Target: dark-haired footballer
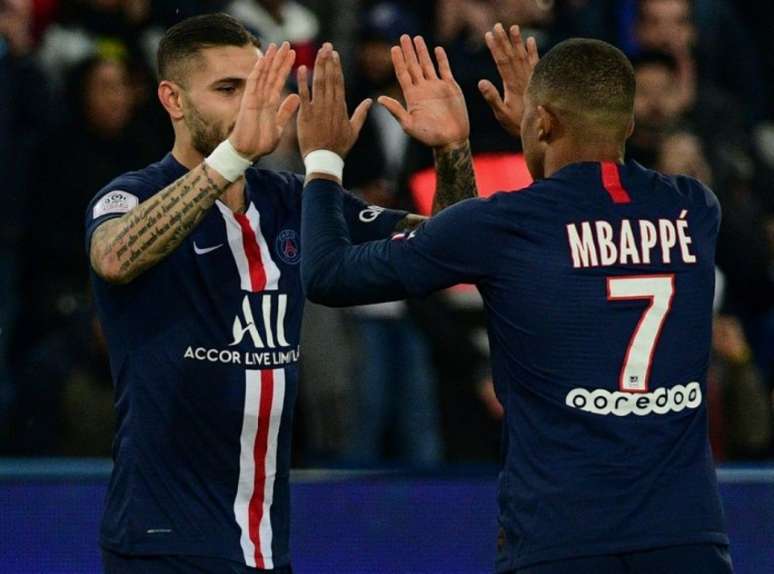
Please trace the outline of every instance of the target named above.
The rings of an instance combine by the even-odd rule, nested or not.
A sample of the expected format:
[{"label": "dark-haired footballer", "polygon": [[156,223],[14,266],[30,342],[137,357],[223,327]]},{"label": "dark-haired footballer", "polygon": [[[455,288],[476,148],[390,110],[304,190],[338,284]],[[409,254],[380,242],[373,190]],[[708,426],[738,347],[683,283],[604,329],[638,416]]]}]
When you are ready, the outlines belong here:
[{"label": "dark-haired footballer", "polygon": [[[343,198],[339,184],[323,174],[315,174],[304,189],[302,277],[309,299],[335,307],[419,296],[459,283],[476,283],[487,307],[494,385],[504,409],[504,459],[498,494],[500,532],[496,565],[497,573],[542,574],[728,574],[732,569],[707,432],[706,379],[711,333],[715,248],[721,212],[715,194],[691,177],[667,177],[624,159],[624,145],[633,128],[634,79],[631,64],[620,51],[601,41],[576,39],[559,44],[538,62],[533,41],[525,47],[515,27],[509,36],[499,24],[486,38],[504,81],[504,99],[487,82],[480,87],[502,124],[512,133],[520,133],[529,168],[536,181],[523,191],[467,200],[445,210],[403,239],[353,245],[342,216]],[[314,132],[298,129],[302,148]],[[522,81],[536,62],[529,82]]]},{"label": "dark-haired footballer", "polygon": [[[275,148],[284,127],[298,109],[298,95],[280,98],[295,57],[287,43],[260,53],[257,42],[236,20],[222,14],[189,18],[167,31],[158,51],[159,98],[172,119],[175,135],[174,149],[159,162],[119,177],[96,194],[86,213],[86,246],[90,257],[95,304],[108,342],[119,423],[113,451],[114,462],[100,538],[107,574],[290,572],[289,529],[289,473],[292,418],[298,383],[299,340],[304,297],[299,273],[302,175],[255,169],[251,164]],[[381,238],[412,228],[421,218],[401,212],[372,208],[347,193],[344,200],[348,233],[357,241]],[[435,144],[442,174],[460,162],[470,164],[467,116],[460,130]],[[475,192],[472,170],[455,182],[440,177],[436,198],[440,208]],[[359,130],[370,102],[363,103],[353,117],[354,129]],[[432,88],[405,96],[408,100],[434,97]]]}]

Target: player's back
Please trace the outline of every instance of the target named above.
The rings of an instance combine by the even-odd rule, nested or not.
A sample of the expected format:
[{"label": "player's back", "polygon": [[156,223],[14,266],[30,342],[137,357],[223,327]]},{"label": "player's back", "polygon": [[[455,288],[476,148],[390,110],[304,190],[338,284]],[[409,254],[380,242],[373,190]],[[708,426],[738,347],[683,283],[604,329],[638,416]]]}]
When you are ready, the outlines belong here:
[{"label": "player's back", "polygon": [[499,398],[505,407],[506,459],[499,490],[500,522],[505,537],[498,558],[499,572],[541,561],[691,543],[727,543],[707,435],[706,392],[714,287],[714,251],[721,213],[714,195],[697,181],[685,177],[668,178],[628,161],[625,165],[591,163],[573,164],[519,193],[496,194],[481,213],[484,236],[495,242],[481,253],[494,270],[479,285],[488,310],[493,370]]}]

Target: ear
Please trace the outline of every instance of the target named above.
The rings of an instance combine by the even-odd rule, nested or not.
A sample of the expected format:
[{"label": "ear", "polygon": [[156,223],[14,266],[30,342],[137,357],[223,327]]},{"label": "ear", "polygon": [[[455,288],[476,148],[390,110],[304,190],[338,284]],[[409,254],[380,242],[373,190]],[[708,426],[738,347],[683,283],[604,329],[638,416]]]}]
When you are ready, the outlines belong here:
[{"label": "ear", "polygon": [[558,127],[558,123],[556,115],[548,108],[545,106],[541,105],[536,108],[536,131],[539,143],[548,143],[555,138]]},{"label": "ear", "polygon": [[625,140],[626,139],[628,139],[633,134],[635,127],[635,120],[633,116],[632,116],[627,127],[626,136]]},{"label": "ear", "polygon": [[172,81],[164,80],[159,84],[157,91],[159,99],[162,105],[167,111],[173,121],[183,119],[182,87]]}]

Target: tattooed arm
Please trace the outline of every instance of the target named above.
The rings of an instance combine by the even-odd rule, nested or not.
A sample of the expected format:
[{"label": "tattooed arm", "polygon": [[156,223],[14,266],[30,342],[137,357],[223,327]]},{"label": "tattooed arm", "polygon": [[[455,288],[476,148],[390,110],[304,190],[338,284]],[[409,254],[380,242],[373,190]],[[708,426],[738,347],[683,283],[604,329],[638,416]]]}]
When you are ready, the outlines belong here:
[{"label": "tattooed arm", "polygon": [[230,183],[204,162],[124,215],[104,222],[93,232],[90,248],[90,262],[96,273],[110,283],[127,284],[172,252],[201,220],[207,211],[221,195]]},{"label": "tattooed arm", "polygon": [[436,186],[432,210],[433,215],[446,208],[460,201],[471,198],[476,197],[478,194],[469,141],[465,141],[463,145],[455,147],[449,146],[434,149],[434,158],[436,173]]},{"label": "tattooed arm", "polygon": [[[469,142],[465,141],[463,145],[434,148],[434,157],[436,173],[436,186],[432,209],[432,216],[454,204],[467,199],[477,197],[478,193]],[[410,214],[396,223],[395,232],[402,233],[410,232],[428,218],[417,214]]]}]

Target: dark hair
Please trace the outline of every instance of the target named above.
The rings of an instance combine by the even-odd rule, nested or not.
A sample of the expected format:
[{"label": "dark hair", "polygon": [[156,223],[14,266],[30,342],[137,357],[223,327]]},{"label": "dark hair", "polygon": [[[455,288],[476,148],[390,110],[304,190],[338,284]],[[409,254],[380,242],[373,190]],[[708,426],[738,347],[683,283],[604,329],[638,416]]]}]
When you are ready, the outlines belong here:
[{"label": "dark hair", "polygon": [[196,16],[186,19],[168,29],[160,43],[157,54],[157,68],[160,79],[169,79],[181,81],[181,64],[190,58],[197,55],[202,49],[220,46],[235,46],[240,47],[250,44],[260,48],[260,41],[254,36],[237,20],[231,16],[221,13]]},{"label": "dark hair", "polygon": [[[633,113],[635,86],[634,72],[631,64],[622,51],[601,40],[577,38],[561,42],[544,55],[535,67],[529,86],[530,95],[540,104],[553,104],[557,109],[573,116],[589,127],[602,127],[597,123],[589,126],[587,121],[596,122],[601,118],[619,119],[627,124]],[[620,127],[617,121],[611,121],[611,127]]]},{"label": "dark hair", "polygon": [[666,52],[653,50],[646,51],[642,51],[630,59],[635,70],[648,66],[659,66],[665,68],[673,73],[677,73],[677,62],[674,56]]}]

